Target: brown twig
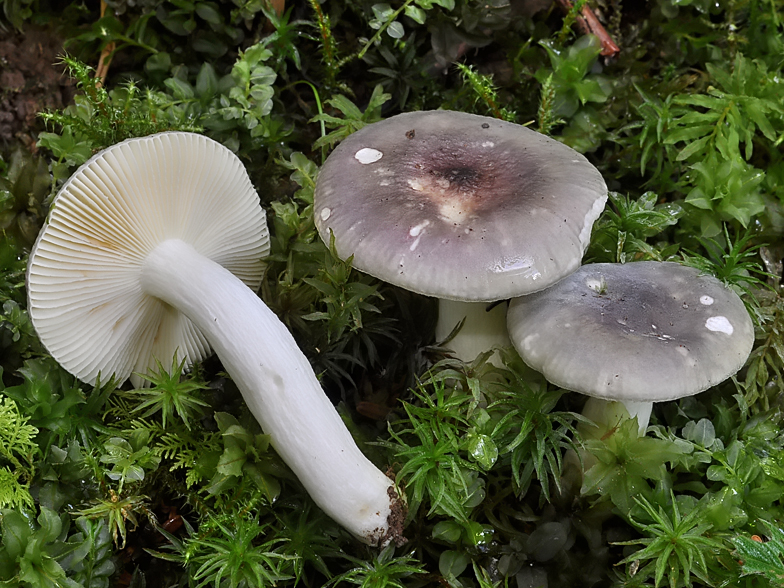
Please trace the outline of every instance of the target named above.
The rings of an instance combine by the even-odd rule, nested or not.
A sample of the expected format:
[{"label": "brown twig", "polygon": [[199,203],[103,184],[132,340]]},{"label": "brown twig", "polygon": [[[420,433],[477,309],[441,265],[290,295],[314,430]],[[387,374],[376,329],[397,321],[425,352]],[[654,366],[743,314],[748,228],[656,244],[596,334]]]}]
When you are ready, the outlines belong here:
[{"label": "brown twig", "polygon": [[[263,0],[267,8],[272,10],[279,19],[285,11],[285,0]],[[275,28],[271,20],[268,19],[262,26],[262,31],[267,34],[274,32]]]},{"label": "brown twig", "polygon": [[[96,69],[95,76],[98,81],[99,86],[107,76],[109,67],[112,60],[115,47],[115,43],[110,41],[102,50],[99,59],[98,65]],[[100,7],[100,17],[103,18],[105,14],[107,7],[105,0],[101,0]]]},{"label": "brown twig", "polygon": [[[620,49],[614,41],[588,5],[584,4],[581,10],[581,15],[576,18],[576,22],[584,34],[593,34],[600,40],[602,49],[601,55],[607,57],[611,57],[619,53]],[[569,0],[557,0],[557,2],[565,14],[568,14],[574,4]]]}]

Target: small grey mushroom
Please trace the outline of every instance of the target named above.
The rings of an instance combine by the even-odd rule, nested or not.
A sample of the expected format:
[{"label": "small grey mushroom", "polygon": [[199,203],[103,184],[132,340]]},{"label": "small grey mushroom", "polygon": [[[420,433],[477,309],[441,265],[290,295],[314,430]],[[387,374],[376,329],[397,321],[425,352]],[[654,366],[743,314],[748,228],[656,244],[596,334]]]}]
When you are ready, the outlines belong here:
[{"label": "small grey mushroom", "polygon": [[645,432],[653,402],[672,400],[699,393],[725,380],[742,368],[750,353],[755,339],[752,320],[738,295],[712,276],[702,274],[696,269],[671,262],[646,261],[626,264],[593,264],[584,266],[548,290],[512,300],[508,315],[508,327],[513,342],[524,361],[558,386],[598,398],[623,402],[632,416],[637,415],[641,431]]},{"label": "small grey mushroom", "polygon": [[[605,206],[608,191],[600,173],[580,154],[557,141],[519,125],[487,117],[451,111],[424,111],[401,114],[363,128],[344,140],[327,159],[317,179],[314,200],[315,224],[326,243],[332,234],[340,258],[352,256],[355,268],[414,292],[454,302],[441,304],[437,337],[444,338],[463,317],[468,317],[459,337],[450,343],[466,361],[495,343],[508,344],[502,313],[498,329],[488,328],[487,303],[542,290],[577,269],[590,238],[591,228]],[[479,349],[459,350],[464,343],[468,347],[478,339],[484,340]],[[475,323],[489,332],[481,334],[471,326]],[[506,305],[499,305],[497,312],[503,313]]]}]

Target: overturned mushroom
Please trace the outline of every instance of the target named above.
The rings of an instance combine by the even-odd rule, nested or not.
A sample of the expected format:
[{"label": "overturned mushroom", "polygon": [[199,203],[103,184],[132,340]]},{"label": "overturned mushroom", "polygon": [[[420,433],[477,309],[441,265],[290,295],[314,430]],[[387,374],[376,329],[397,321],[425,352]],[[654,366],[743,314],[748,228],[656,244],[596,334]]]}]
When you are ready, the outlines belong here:
[{"label": "overturned mushroom", "polygon": [[542,290],[577,269],[590,237],[592,226],[604,207],[608,193],[601,175],[581,154],[554,140],[516,124],[477,115],[446,111],[409,112],[365,127],[345,139],[328,158],[319,175],[314,199],[315,221],[323,240],[328,241],[333,233],[338,254],[345,259],[353,254],[354,267],[407,290],[441,299],[437,335],[442,340],[464,316],[467,321],[451,345],[463,360],[470,360],[493,344],[509,344],[502,319],[506,304],[499,305],[499,328],[488,328],[487,303]]},{"label": "overturned mushroom", "polygon": [[284,326],[255,293],[263,273],[262,258],[269,249],[265,215],[240,160],[223,146],[203,136],[189,133],[165,133],[120,143],[97,154],[72,176],[54,200],[51,214],[31,254],[28,269],[29,311],[38,335],[53,357],[78,378],[91,383],[101,374],[124,380],[134,372],[146,372],[158,358],[166,365],[177,351],[190,363],[207,355],[212,345],[279,454],[324,511],[358,537],[371,544],[386,543],[401,530],[388,524],[401,507],[391,481],[361,453],[331,402],[324,394],[310,365]]},{"label": "overturned mushroom", "polygon": [[671,262],[646,261],[626,264],[593,264],[584,266],[548,290],[512,300],[508,315],[508,327],[513,342],[524,361],[558,386],[603,399],[623,402],[631,416],[637,416],[641,433],[646,430],[653,403],[696,394],[718,384],[738,371],[749,356],[754,340],[753,323],[740,297],[714,277],[702,274],[696,269]]}]

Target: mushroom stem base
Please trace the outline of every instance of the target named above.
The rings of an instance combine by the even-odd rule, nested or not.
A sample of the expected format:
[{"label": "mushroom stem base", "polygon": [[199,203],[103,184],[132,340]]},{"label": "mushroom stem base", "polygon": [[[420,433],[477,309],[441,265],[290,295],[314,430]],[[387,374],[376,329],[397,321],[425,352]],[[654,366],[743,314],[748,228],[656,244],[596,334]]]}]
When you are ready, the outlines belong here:
[{"label": "mushroom stem base", "polygon": [[[253,291],[231,273],[181,240],[170,239],[157,246],[146,258],[142,268],[141,283],[143,291],[178,309],[191,319],[207,338],[241,392],[249,408],[271,440],[277,452],[296,475],[315,502],[331,517],[368,544],[384,544],[398,537],[401,531],[400,502],[392,482],[362,454],[335,408],[324,393],[309,363],[284,325]],[[396,528],[390,528],[389,519],[399,521]]]}]

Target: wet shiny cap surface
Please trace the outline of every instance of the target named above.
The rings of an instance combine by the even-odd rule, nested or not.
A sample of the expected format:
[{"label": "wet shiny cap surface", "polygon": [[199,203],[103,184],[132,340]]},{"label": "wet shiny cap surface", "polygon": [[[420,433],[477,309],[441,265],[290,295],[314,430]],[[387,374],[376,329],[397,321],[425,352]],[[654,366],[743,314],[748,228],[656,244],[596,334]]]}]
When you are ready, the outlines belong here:
[{"label": "wet shiny cap surface", "polygon": [[353,255],[355,267],[381,279],[422,294],[458,300],[491,301],[542,290],[576,269],[589,241],[591,229],[606,203],[607,190],[600,173],[581,154],[554,140],[519,125],[477,115],[446,111],[423,111],[398,115],[355,132],[340,144],[325,162],[317,181],[314,206],[316,226],[326,243],[334,233],[337,252],[343,259]]},{"label": "wet shiny cap surface", "polygon": [[526,363],[543,374],[551,382],[566,389],[610,400],[649,402],[671,400],[701,392],[727,379],[743,366],[751,351],[754,340],[753,323],[740,297],[714,277],[700,274],[698,270],[675,263],[650,261],[621,264],[593,264],[584,266],[551,288],[538,293],[513,300],[508,311],[508,326],[513,343]]}]

